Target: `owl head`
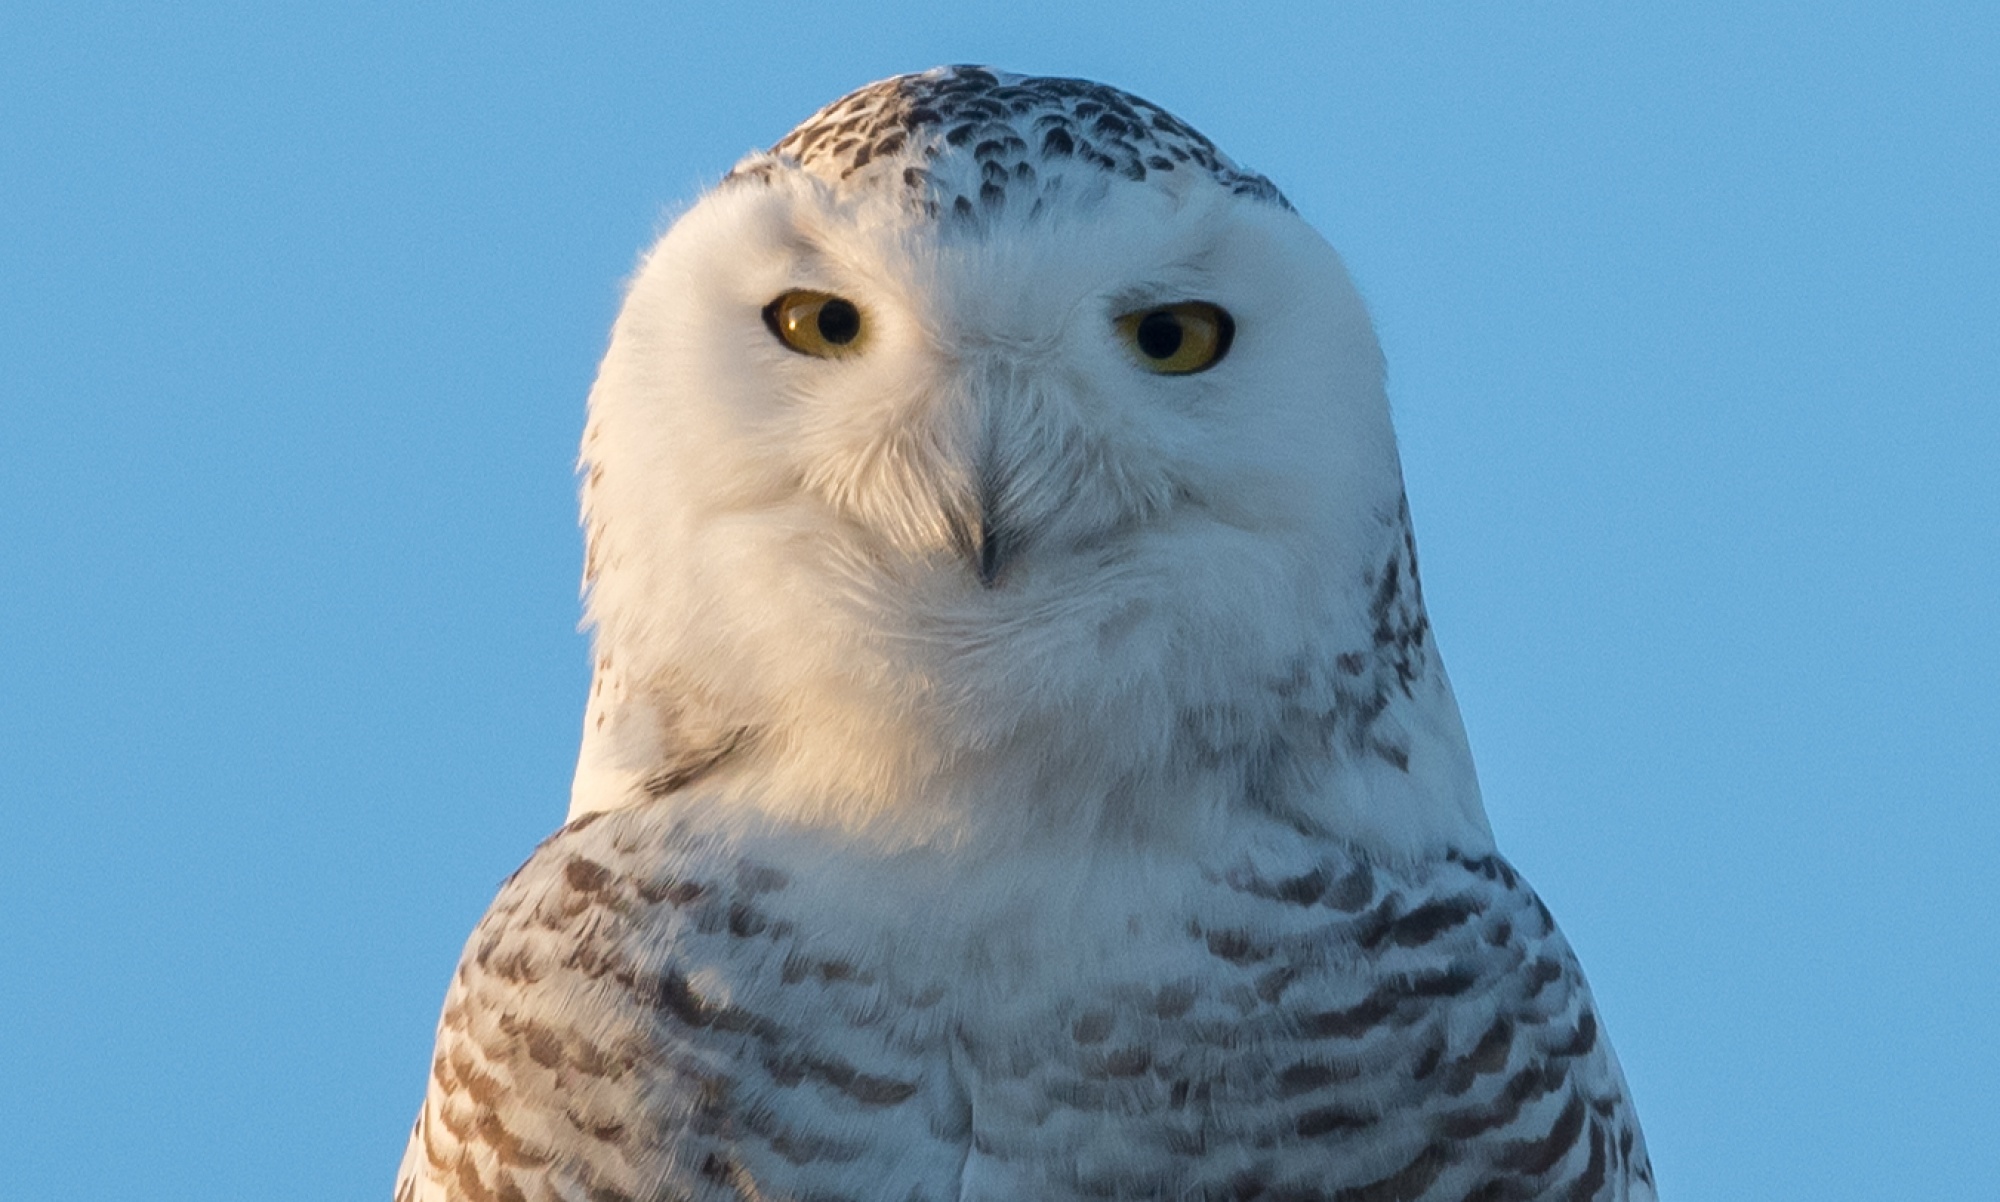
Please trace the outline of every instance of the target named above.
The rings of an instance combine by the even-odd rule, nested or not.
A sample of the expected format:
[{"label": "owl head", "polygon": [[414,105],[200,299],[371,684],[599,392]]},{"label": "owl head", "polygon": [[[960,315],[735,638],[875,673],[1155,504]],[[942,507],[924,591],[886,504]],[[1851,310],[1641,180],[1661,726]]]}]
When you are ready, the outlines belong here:
[{"label": "owl head", "polygon": [[833,824],[896,839],[1187,839],[1246,807],[1395,853],[1490,846],[1460,723],[1424,614],[1378,345],[1366,312],[1337,255],[1272,186],[1162,109],[1104,85],[954,66],[874,83],[823,109],[767,151],[749,156],[678,219],[638,267],[592,394],[582,456],[587,603],[597,662],[572,813],[681,792],[759,822]]}]

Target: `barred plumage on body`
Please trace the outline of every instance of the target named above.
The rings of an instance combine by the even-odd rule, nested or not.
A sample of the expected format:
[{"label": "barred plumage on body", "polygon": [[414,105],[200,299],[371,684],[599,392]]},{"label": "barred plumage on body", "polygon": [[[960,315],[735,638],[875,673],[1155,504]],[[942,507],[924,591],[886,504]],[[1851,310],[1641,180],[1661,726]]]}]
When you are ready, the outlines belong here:
[{"label": "barred plumage on body", "polygon": [[446,1002],[430,1087],[402,1168],[398,1199],[1651,1199],[1651,1172],[1624,1085],[1574,958],[1537,898],[1494,851],[1460,724],[1425,614],[1374,332],[1337,258],[1269,185],[1162,110],[1099,84],[950,68],[862,88],[742,165],[675,225],[638,271],[593,395],[584,452],[589,601],[598,657],[569,822],[512,877],[470,941]]}]

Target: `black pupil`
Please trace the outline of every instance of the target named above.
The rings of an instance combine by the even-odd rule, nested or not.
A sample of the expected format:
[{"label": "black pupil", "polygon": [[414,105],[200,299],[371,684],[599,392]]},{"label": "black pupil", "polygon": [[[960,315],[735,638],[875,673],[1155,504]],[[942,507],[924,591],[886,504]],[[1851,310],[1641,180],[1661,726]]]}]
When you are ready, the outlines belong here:
[{"label": "black pupil", "polygon": [[1154,311],[1141,319],[1136,330],[1136,342],[1142,353],[1155,360],[1168,360],[1180,349],[1183,339],[1183,328],[1179,318],[1169,311]]},{"label": "black pupil", "polygon": [[816,323],[819,334],[829,344],[844,345],[853,341],[859,335],[861,318],[857,308],[851,302],[835,298],[827,301],[820,307]]}]

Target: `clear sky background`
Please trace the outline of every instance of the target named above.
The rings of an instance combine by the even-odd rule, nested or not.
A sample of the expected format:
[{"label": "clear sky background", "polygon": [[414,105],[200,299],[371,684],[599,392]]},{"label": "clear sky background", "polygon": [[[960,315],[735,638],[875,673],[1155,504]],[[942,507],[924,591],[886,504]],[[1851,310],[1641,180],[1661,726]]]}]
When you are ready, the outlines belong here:
[{"label": "clear sky background", "polygon": [[0,1194],[21,1199],[384,1199],[424,1082],[437,1006],[463,940],[500,881],[563,816],[587,675],[571,470],[586,392],[627,272],[678,206],[826,101],[879,76],[961,60],[1106,80],[1165,105],[1274,180],[1347,257],[1383,333],[1430,600],[1503,847],[1540,888],[1582,954],[1633,1086],[1667,1195],[1685,1200],[2000,1198],[2000,46],[1996,4],[1226,4],[1159,1],[1075,14],[1054,3],[404,5],[8,0],[0,14]]}]

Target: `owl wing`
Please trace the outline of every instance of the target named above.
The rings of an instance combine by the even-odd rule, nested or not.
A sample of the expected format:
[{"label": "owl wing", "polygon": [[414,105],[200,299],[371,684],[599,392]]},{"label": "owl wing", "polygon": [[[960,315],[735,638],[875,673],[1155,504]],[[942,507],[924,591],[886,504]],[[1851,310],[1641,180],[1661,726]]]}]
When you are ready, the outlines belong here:
[{"label": "owl wing", "polygon": [[1502,859],[1452,857],[1396,868],[1329,845],[1283,871],[1221,868],[1114,946],[1094,984],[1054,980],[990,1004],[977,1023],[964,1022],[937,985],[897,984],[864,957],[838,958],[794,929],[806,919],[783,872],[675,827],[671,806],[644,806],[581,818],[550,839],[506,885],[470,940],[446,1000],[429,1087],[399,1177],[396,1202],[719,1199],[1252,1199],[1652,1199],[1652,1172],[1627,1093],[1576,960],[1539,899]]},{"label": "owl wing", "polygon": [[715,852],[661,824],[658,806],[578,818],[543,844],[508,881],[470,939],[444,1002],[428,1089],[398,1176],[396,1202],[577,1202],[664,1202],[669,1199],[954,1198],[969,1126],[939,1050],[947,1040],[937,996],[904,997],[845,962],[807,955],[791,926],[759,902],[784,889],[784,874]]},{"label": "owl wing", "polygon": [[997,1028],[1041,1033],[1042,1043],[961,1031],[958,1073],[976,1119],[963,1199],[1167,1198],[1437,1202],[1562,1199],[1589,1202],[1651,1202],[1652,1171],[1628,1093],[1575,957],[1536,895],[1503,859],[1452,855],[1413,864],[1375,862],[1329,840],[1269,872],[1242,864],[1217,870],[1145,933],[1148,958],[1120,983]]}]

